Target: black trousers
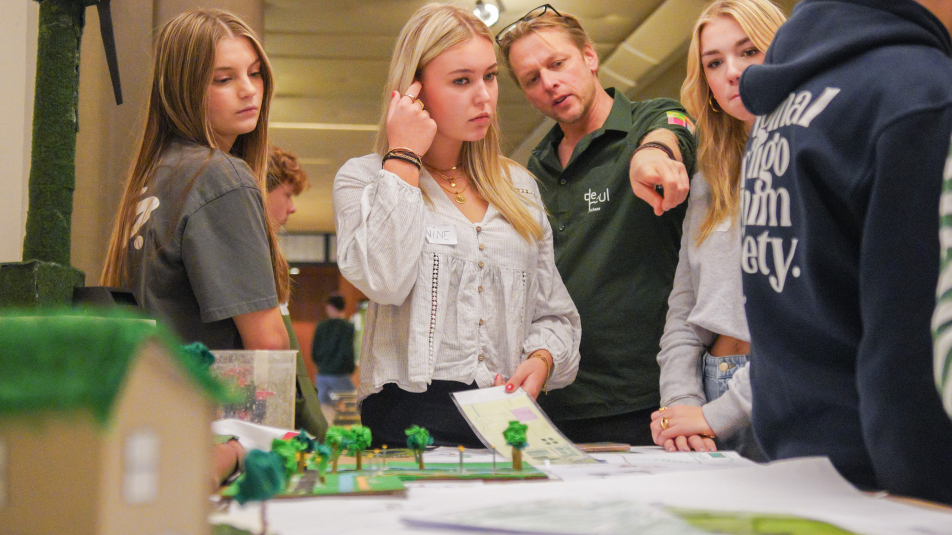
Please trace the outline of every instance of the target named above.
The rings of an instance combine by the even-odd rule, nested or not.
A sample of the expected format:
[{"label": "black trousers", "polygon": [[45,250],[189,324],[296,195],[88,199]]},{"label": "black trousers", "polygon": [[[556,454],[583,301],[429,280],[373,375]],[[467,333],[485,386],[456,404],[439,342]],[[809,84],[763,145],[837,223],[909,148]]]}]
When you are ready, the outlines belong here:
[{"label": "black trousers", "polygon": [[470,385],[453,381],[441,381],[433,380],[424,393],[413,393],[402,390],[395,384],[385,384],[381,392],[372,394],[363,400],[361,408],[361,424],[370,428],[372,436],[372,448],[378,448],[385,443],[390,448],[407,448],[407,438],[405,430],[413,425],[418,425],[427,429],[434,440],[434,445],[455,447],[461,445],[468,448],[481,448],[485,447],[472,430],[456,406],[451,396],[453,392],[469,390],[478,388],[475,383]]},{"label": "black trousers", "polygon": [[654,445],[650,428],[650,414],[658,408],[651,408],[612,416],[567,420],[553,420],[554,425],[568,438],[574,443],[611,442],[623,443],[635,446],[647,446]]}]

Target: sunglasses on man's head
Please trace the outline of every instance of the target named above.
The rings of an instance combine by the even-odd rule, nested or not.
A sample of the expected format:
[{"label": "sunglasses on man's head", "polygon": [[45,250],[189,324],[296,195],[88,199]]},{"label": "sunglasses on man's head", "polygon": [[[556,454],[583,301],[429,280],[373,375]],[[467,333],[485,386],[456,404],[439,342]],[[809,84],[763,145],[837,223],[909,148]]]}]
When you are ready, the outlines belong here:
[{"label": "sunglasses on man's head", "polygon": [[502,29],[495,37],[497,44],[501,44],[501,41],[504,36],[517,25],[523,22],[527,22],[542,16],[548,12],[552,12],[555,16],[562,17],[562,15],[554,8],[550,4],[545,4],[530,11],[525,15]]}]

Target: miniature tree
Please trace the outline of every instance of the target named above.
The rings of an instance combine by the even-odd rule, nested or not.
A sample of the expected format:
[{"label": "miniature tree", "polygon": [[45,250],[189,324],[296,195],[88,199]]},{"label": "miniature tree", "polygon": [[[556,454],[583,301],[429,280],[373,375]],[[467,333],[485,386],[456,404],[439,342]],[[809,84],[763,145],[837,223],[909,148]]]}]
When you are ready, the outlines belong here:
[{"label": "miniature tree", "polygon": [[265,502],[285,489],[286,481],[284,460],[275,452],[264,452],[260,450],[252,450],[245,458],[245,472],[237,482],[237,492],[234,498],[242,505],[250,501],[257,501],[261,502],[262,535],[267,532],[267,526]]},{"label": "miniature tree", "polygon": [[[309,467],[318,471],[320,481],[323,485],[326,482],[325,477],[327,466],[332,455],[332,451],[330,447],[325,444],[315,446]],[[319,460],[314,467],[314,460],[315,456]]]},{"label": "miniature tree", "polygon": [[181,351],[192,358],[204,368],[207,369],[211,368],[215,363],[215,356],[211,352],[207,346],[199,342],[193,342],[195,343],[181,346]]},{"label": "miniature tree", "polygon": [[427,446],[431,445],[434,440],[430,435],[428,430],[417,425],[414,425],[405,431],[408,438],[407,441],[408,447],[414,452],[414,456],[421,470],[425,469],[423,457],[423,452]]},{"label": "miniature tree", "polygon": [[298,452],[303,450],[304,446],[300,442],[294,441],[286,441],[279,439],[273,439],[271,447],[271,451],[279,456],[283,462],[285,474],[285,478],[289,480],[298,470]]},{"label": "miniature tree", "polygon": [[296,452],[296,456],[298,465],[298,471],[303,472],[305,468],[308,458],[315,450],[318,443],[309,437],[303,429],[301,429],[299,434],[291,438],[292,443],[298,445],[301,449]]},{"label": "miniature tree", "polygon": [[508,445],[512,446],[512,464],[514,470],[522,470],[522,457],[521,450],[527,446],[526,434],[527,426],[514,420],[509,422],[509,427],[502,433]]},{"label": "miniature tree", "polygon": [[337,426],[331,426],[327,431],[325,441],[325,443],[331,447],[332,451],[332,457],[333,461],[332,466],[332,472],[337,473],[338,460],[341,453],[344,448],[345,443],[349,442],[351,433],[345,428]]},{"label": "miniature tree", "polygon": [[362,470],[362,454],[365,449],[369,447],[372,441],[372,437],[370,429],[361,425],[355,425],[350,428],[351,436],[349,441],[346,445],[349,453],[355,457],[356,463],[356,470]]}]

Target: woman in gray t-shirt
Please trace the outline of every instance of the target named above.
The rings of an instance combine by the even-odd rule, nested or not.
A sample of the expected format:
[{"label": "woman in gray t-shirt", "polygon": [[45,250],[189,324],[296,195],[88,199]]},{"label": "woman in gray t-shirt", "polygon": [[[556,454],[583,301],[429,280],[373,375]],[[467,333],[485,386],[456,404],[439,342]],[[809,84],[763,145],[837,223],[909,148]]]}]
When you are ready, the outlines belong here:
[{"label": "woman in gray t-shirt", "polygon": [[157,39],[147,122],[134,169],[128,180],[112,235],[101,284],[130,288],[144,308],[188,342],[199,341],[213,349],[288,349],[289,339],[277,304],[288,299],[288,269],[275,240],[273,224],[268,221],[262,199],[268,154],[266,124],[274,84],[269,62],[253,31],[239,18],[220,10],[199,10],[182,14],[164,26]]}]

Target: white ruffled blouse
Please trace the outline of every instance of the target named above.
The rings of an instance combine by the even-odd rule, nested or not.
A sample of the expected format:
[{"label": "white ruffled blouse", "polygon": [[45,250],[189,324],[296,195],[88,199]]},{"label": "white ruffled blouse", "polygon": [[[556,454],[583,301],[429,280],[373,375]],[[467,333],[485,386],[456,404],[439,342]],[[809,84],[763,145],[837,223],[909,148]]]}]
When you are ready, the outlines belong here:
[{"label": "white ruffled blouse", "polygon": [[370,298],[360,358],[359,400],[382,389],[385,383],[394,383],[408,392],[424,392],[431,380],[447,380],[492,387],[496,373],[508,378],[530,353],[543,348],[553,355],[554,367],[547,388],[565,387],[573,381],[578,370],[581,328],[579,316],[554,264],[551,226],[543,211],[536,181],[520,166],[511,167],[512,185],[528,199],[530,210],[544,230],[544,240],[528,243],[491,204],[481,222],[472,224],[446,196],[432,177],[424,169],[417,189],[381,167],[381,156],[374,154],[349,160],[339,171],[334,181],[334,206],[336,222],[338,266],[343,276]]}]

